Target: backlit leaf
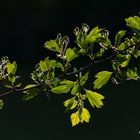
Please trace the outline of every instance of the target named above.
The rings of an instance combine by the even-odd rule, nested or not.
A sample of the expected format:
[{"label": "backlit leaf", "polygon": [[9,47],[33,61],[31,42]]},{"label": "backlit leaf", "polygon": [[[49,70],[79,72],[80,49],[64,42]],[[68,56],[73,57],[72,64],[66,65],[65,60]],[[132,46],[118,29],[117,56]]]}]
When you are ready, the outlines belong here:
[{"label": "backlit leaf", "polygon": [[44,45],[45,48],[49,50],[56,51],[54,52],[59,52],[60,50],[60,48],[56,40],[49,40],[51,41],[47,41]]},{"label": "backlit leaf", "polygon": [[56,87],[55,87],[51,89],[52,92],[58,94],[66,93],[70,91],[70,86],[66,85],[61,85]]},{"label": "backlit leaf", "polygon": [[69,62],[76,58],[77,56],[78,58],[78,54],[75,54],[77,53],[73,50],[75,49],[68,48],[66,51],[65,57],[66,55],[67,62]]},{"label": "backlit leaf", "polygon": [[100,71],[102,72],[98,72],[95,77],[97,78],[94,82],[94,89],[99,89],[107,83],[110,78],[112,74],[112,72],[106,71]]},{"label": "backlit leaf", "polygon": [[73,127],[74,126],[80,123],[79,111],[78,113],[78,111],[74,113],[72,113],[71,117],[71,121]]},{"label": "backlit leaf", "polygon": [[87,90],[85,89],[87,96],[88,99],[92,107],[96,106],[97,108],[101,108],[103,105],[102,99],[104,99],[104,96],[96,92],[90,91],[92,90]]}]

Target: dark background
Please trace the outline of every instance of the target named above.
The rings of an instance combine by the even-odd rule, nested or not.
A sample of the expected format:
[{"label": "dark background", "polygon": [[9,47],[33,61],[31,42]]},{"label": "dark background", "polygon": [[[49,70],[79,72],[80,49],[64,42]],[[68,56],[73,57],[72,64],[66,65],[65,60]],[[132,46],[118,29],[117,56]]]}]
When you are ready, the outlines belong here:
[{"label": "dark background", "polygon": [[[43,47],[44,42],[57,36],[55,35],[60,32],[65,35],[66,34],[72,37],[74,27],[79,26],[84,22],[88,23],[92,27],[99,25],[100,27],[104,27],[110,30],[110,34],[113,35],[120,29],[126,29],[124,19],[129,16],[137,15],[140,10],[140,2],[133,0],[108,0],[104,1],[98,0],[25,0],[0,0],[0,57],[7,55],[13,60],[17,61],[21,78],[29,79],[27,76],[33,70],[36,63],[51,53]],[[139,103],[140,95],[140,82],[130,81],[118,86],[111,84],[103,88],[102,92],[106,98],[104,102],[105,106],[100,110],[89,108],[92,115],[90,123],[71,128],[69,117],[69,115],[64,113],[64,108],[62,102],[65,97],[62,98],[58,96],[52,96],[50,100],[45,96],[40,96],[27,103],[21,102],[21,95],[14,95],[4,98],[6,104],[4,108],[0,113],[0,140],[54,140],[58,139],[78,140],[92,139],[101,140],[125,140],[123,139],[132,140],[140,140],[139,130],[140,132],[140,101]],[[28,79],[24,82],[27,83]]]}]

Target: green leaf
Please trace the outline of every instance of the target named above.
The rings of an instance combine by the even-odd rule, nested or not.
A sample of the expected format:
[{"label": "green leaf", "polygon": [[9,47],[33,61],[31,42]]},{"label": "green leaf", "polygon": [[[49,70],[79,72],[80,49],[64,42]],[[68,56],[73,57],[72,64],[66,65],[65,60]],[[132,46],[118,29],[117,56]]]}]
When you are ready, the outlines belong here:
[{"label": "green leaf", "polygon": [[0,99],[0,109],[2,109],[4,104],[3,102],[4,101]]},{"label": "green leaf", "polygon": [[73,87],[71,91],[72,96],[73,95],[76,95],[78,93],[79,89],[79,84],[80,83],[76,82]]},{"label": "green leaf", "polygon": [[100,71],[102,72],[98,72],[95,77],[97,78],[94,82],[94,89],[99,89],[107,83],[110,78],[112,74],[112,72],[106,71]]},{"label": "green leaf", "polygon": [[99,28],[98,29],[98,25],[97,27],[93,28],[87,36],[86,39],[87,42],[94,43],[97,39],[101,37],[101,33],[99,33],[103,30]]},{"label": "green leaf", "polygon": [[127,26],[135,30],[139,30],[140,32],[140,18],[137,16],[133,16],[135,17],[129,17],[125,19],[126,23],[126,27]]},{"label": "green leaf", "polygon": [[87,96],[88,99],[92,107],[96,106],[97,108],[101,108],[103,105],[102,99],[104,99],[104,96],[96,92],[90,91],[92,90],[87,90],[85,89]]},{"label": "green leaf", "polygon": [[55,52],[60,52],[60,47],[57,42],[56,40],[49,40],[51,41],[47,41],[44,45],[45,48],[49,50],[51,50]]},{"label": "green leaf", "polygon": [[8,74],[12,74],[15,75],[17,69],[17,65],[15,61],[12,63],[10,63],[10,62],[6,65]]},{"label": "green leaf", "polygon": [[140,50],[135,50],[133,53],[134,57],[136,58],[140,57]]},{"label": "green leaf", "polygon": [[128,69],[126,72],[127,81],[128,80],[139,80],[140,79],[140,75],[137,68],[136,67],[132,69]]},{"label": "green leaf", "polygon": [[72,86],[75,82],[68,80],[64,80],[59,83],[62,84]]},{"label": "green leaf", "polygon": [[82,108],[80,115],[81,121],[79,122],[83,123],[84,121],[88,123],[89,123],[89,119],[91,118],[89,111],[85,108]]},{"label": "green leaf", "polygon": [[86,73],[86,74],[80,77],[80,84],[81,86],[85,85],[85,84],[88,79],[89,72]]},{"label": "green leaf", "polygon": [[72,113],[71,118],[72,127],[75,126],[80,123],[79,111],[78,113],[78,111],[74,113]]},{"label": "green leaf", "polygon": [[64,102],[64,106],[66,107],[66,112],[75,108],[76,107],[78,102],[77,103],[77,99],[76,101],[74,96],[73,98],[69,99]]},{"label": "green leaf", "polygon": [[46,62],[42,61],[40,61],[39,66],[40,64],[40,68],[43,72],[44,71],[48,70],[48,66],[47,66]]},{"label": "green leaf", "polygon": [[70,86],[66,85],[61,85],[56,87],[55,87],[51,89],[52,92],[57,94],[68,93],[70,90]]},{"label": "green leaf", "polygon": [[65,55],[67,60],[67,62],[69,62],[76,58],[77,56],[78,58],[78,53],[77,55],[75,51],[73,50],[75,49],[68,48],[66,51]]},{"label": "green leaf", "polygon": [[126,55],[118,54],[116,58],[117,61],[121,67],[127,67],[130,61],[131,57],[131,55],[129,54]]},{"label": "green leaf", "polygon": [[27,90],[22,92],[26,94],[23,96],[23,100],[26,101],[30,100],[36,96],[37,96],[40,91],[40,89],[38,88],[34,88],[38,85],[36,85],[32,84],[28,85],[23,89],[25,89]]},{"label": "green leaf", "polygon": [[[34,84],[30,84],[25,87],[24,88],[24,89],[28,89],[38,86]],[[26,93],[28,91],[23,91],[23,93]]]},{"label": "green leaf", "polygon": [[116,46],[120,44],[122,38],[126,33],[126,31],[125,30],[121,30],[116,34],[115,38],[115,42]]},{"label": "green leaf", "polygon": [[119,48],[121,51],[126,49],[128,46],[125,42],[124,42],[120,44],[119,47]]}]

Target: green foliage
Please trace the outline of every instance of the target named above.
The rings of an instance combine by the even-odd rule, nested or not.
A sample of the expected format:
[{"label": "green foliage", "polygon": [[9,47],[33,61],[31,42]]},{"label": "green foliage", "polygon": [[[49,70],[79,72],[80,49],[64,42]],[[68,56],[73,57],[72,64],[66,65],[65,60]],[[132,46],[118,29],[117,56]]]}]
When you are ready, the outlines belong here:
[{"label": "green foliage", "polygon": [[66,51],[65,57],[66,55],[67,62],[69,62],[76,58],[77,56],[78,58],[78,54],[76,54],[75,49],[68,48]]},{"label": "green foliage", "polygon": [[90,90],[85,90],[87,95],[87,97],[92,107],[96,106],[97,108],[101,108],[103,105],[102,99],[104,99],[104,96],[96,92],[94,92]]},{"label": "green foliage", "polygon": [[[135,32],[127,38],[127,31],[123,30],[118,31],[114,38],[116,40],[112,41],[110,40],[109,31],[104,28],[100,28],[98,26],[91,28],[85,23],[80,27],[76,27],[74,30],[75,38],[74,44],[70,44],[73,47],[69,47],[69,38],[68,36],[63,36],[59,33],[56,38],[45,42],[44,47],[48,50],[54,52],[57,58],[51,59],[47,56],[44,60],[40,60],[35,67],[35,69],[30,75],[32,80],[32,84],[26,84],[19,83],[20,76],[16,75],[17,69],[17,65],[16,61],[11,62],[8,57],[2,57],[0,61],[0,81],[2,85],[10,91],[0,94],[0,109],[2,109],[4,103],[2,98],[7,95],[13,93],[23,93],[23,100],[27,101],[34,98],[39,94],[43,94],[51,96],[51,94],[64,94],[70,98],[64,101],[65,112],[71,112],[70,119],[73,127],[79,124],[84,122],[88,123],[91,117],[88,108],[87,103],[93,107],[93,109],[103,107],[103,102],[104,96],[95,91],[103,87],[111,79],[114,84],[119,84],[127,80],[140,80],[140,67],[135,67],[134,65],[132,69],[130,63],[140,58],[140,17],[136,16],[132,17],[125,18],[126,26],[127,26]],[[110,65],[110,71],[107,71],[103,64],[103,70],[100,70],[94,75],[90,72],[94,71],[89,67],[94,66],[107,61]],[[70,62],[74,61],[77,58],[82,62],[81,56],[86,58],[87,62],[83,62],[85,63],[80,66]],[[89,89],[89,85],[90,83],[94,84],[93,88]],[[95,81],[91,78],[89,82],[89,77],[94,77],[95,77]],[[136,61],[139,62],[139,60]]]},{"label": "green foliage", "polygon": [[71,118],[72,126],[74,126],[80,123],[80,122],[83,123],[84,121],[88,123],[90,118],[90,114],[88,110],[85,108],[81,108],[81,109],[71,115]]},{"label": "green foliage", "polygon": [[99,89],[107,83],[110,78],[112,74],[112,72],[106,71],[101,71],[103,72],[99,72],[94,76],[97,78],[94,82],[94,89]]},{"label": "green foliage", "polygon": [[125,19],[126,21],[126,26],[127,26],[135,30],[136,30],[140,31],[140,17],[136,16],[132,17],[130,17]]}]

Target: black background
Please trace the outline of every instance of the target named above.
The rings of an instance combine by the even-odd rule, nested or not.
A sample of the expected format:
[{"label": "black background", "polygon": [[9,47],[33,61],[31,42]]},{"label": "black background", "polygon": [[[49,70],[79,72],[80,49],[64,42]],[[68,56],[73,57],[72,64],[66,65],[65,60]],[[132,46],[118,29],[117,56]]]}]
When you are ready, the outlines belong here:
[{"label": "black background", "polygon": [[[133,0],[108,0],[104,1],[98,0],[27,0],[6,0],[4,1],[0,0],[0,57],[7,55],[13,60],[17,60],[19,71],[21,78],[25,77],[25,83],[29,82],[27,75],[33,70],[36,63],[41,59],[51,54],[43,46],[44,42],[57,36],[55,35],[60,32],[65,35],[69,35],[73,40],[73,31],[74,27],[79,26],[84,22],[88,23],[91,27],[98,25],[106,28],[110,30],[110,34],[113,35],[120,29],[126,29],[124,19],[129,16],[137,15],[140,10],[140,2]],[[56,95],[57,96],[52,96],[50,100],[45,96],[40,96],[29,102],[25,103],[21,101],[21,95],[11,95],[4,98],[6,104],[3,110],[0,111],[0,140],[37,140],[41,139],[50,140],[62,139],[75,140],[93,139],[100,140],[121,140],[125,139],[130,140],[140,140],[139,130],[140,132],[140,101],[139,103],[140,95],[140,82],[130,81],[118,86],[111,84],[103,88],[102,92],[106,98],[104,102],[105,106],[99,110],[90,108],[92,118],[89,124],[82,125],[72,128],[69,119],[69,115],[64,113],[64,108],[62,102],[65,97]]]}]

